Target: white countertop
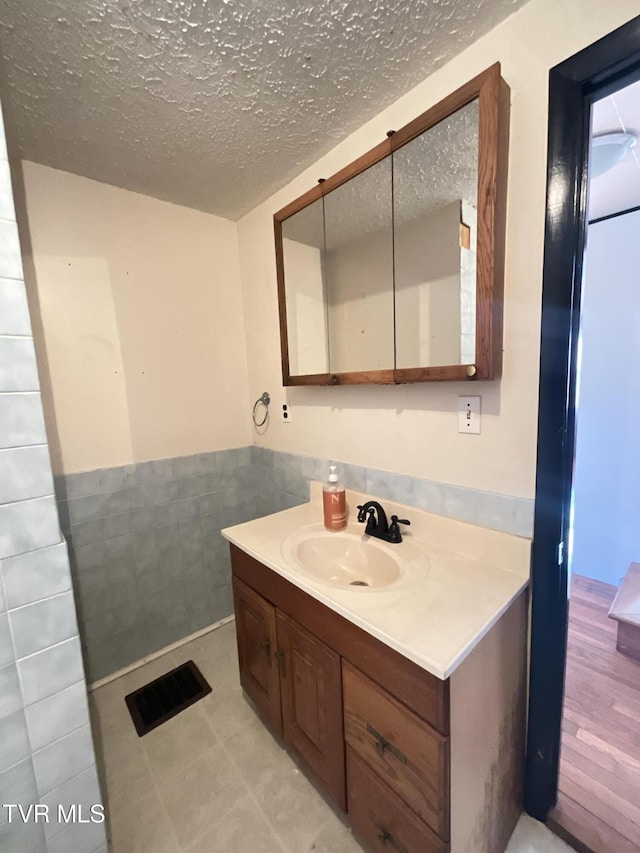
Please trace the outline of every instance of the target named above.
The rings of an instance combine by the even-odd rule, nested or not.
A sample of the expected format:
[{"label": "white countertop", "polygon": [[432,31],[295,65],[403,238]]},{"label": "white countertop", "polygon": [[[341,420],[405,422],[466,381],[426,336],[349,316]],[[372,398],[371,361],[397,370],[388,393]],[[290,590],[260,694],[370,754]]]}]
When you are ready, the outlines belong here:
[{"label": "white countertop", "polygon": [[[331,586],[297,570],[284,556],[282,546],[288,536],[303,526],[322,523],[321,484],[312,483],[311,502],[292,509],[224,529],[221,534],[229,541],[318,600],[440,679],[447,679],[529,583],[531,540],[457,521],[384,500],[379,500],[389,516],[393,513],[411,519],[411,527],[402,528],[403,543],[383,547],[411,556],[401,578],[388,587],[346,588]],[[355,505],[373,498],[347,490],[347,503],[350,508],[349,532],[364,536],[364,525],[356,522]],[[405,542],[411,544],[402,552]]]}]

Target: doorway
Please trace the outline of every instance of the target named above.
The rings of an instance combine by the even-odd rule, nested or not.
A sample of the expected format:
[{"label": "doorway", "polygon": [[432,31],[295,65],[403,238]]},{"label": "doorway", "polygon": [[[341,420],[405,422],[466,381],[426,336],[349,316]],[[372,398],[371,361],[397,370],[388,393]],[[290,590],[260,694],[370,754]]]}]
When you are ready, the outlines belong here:
[{"label": "doorway", "polygon": [[[567,831],[561,812],[568,788],[565,762],[583,747],[565,739],[561,764],[561,737],[565,709],[575,703],[577,694],[599,696],[593,673],[594,650],[581,649],[590,674],[582,688],[577,685],[573,658],[578,648],[576,630],[605,644],[616,632],[606,615],[618,584],[585,575],[584,586],[574,577],[575,607],[569,608],[571,537],[578,507],[578,488],[585,485],[576,454],[586,430],[576,426],[581,380],[584,390],[585,366],[580,364],[582,343],[586,343],[586,314],[590,264],[588,247],[586,269],[584,264],[589,212],[589,147],[593,106],[640,78],[640,18],[636,19],[553,69],[550,74],[548,170],[540,376],[538,451],[532,575],[532,630],[529,722],[525,801],[526,811],[569,835],[578,849],[617,853],[640,849],[640,836],[625,843],[603,839],[603,830],[585,832],[586,817],[594,814],[594,802],[587,802]],[[585,607],[592,607],[599,591],[606,593],[599,607],[605,614],[598,630],[584,624]],[[609,379],[635,376],[632,366],[623,362]],[[594,245],[600,240],[595,229],[607,230],[601,217],[588,239]],[[582,765],[580,772],[594,778],[597,772]],[[569,768],[574,781],[580,774]],[[600,241],[607,247],[610,234]],[[587,473],[598,465],[590,466],[582,466]],[[612,666],[601,661],[603,670]]]},{"label": "doorway", "polygon": [[636,731],[640,713],[640,609],[635,590],[640,590],[640,515],[636,496],[640,449],[635,433],[640,417],[640,398],[632,365],[640,362],[640,291],[638,287],[640,260],[640,161],[637,135],[640,130],[640,82],[634,82],[592,103],[587,229],[577,357],[576,430],[569,540],[569,595],[568,636],[557,804],[548,818],[558,831],[587,843],[591,849],[629,853],[640,849],[640,747]]}]

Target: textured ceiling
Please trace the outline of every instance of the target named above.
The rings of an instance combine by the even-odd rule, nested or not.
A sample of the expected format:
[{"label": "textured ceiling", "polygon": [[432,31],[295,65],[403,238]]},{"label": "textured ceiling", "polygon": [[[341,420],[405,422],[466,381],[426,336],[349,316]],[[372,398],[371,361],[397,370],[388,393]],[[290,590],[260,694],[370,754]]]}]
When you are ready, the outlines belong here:
[{"label": "textured ceiling", "polygon": [[616,131],[630,132],[638,137],[638,144],[625,159],[610,170],[591,180],[589,191],[589,218],[594,219],[640,206],[640,80],[595,103],[592,113],[592,135],[596,136]]},{"label": "textured ceiling", "polygon": [[297,0],[4,0],[0,5],[0,45],[3,56],[3,95],[8,99],[23,158],[227,217],[237,218],[312,163],[335,144],[525,3],[519,0]]}]

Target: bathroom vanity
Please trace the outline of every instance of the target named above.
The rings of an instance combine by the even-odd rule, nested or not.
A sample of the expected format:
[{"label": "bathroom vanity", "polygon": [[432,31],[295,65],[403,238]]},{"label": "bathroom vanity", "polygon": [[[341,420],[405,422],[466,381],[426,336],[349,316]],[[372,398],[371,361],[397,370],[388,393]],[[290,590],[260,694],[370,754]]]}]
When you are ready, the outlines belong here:
[{"label": "bathroom vanity", "polygon": [[[525,717],[527,595],[530,541],[385,502],[385,507],[411,517],[412,529],[398,545],[373,542],[353,519],[344,534],[325,533],[317,522],[321,515],[319,489],[313,483],[311,503],[223,531],[231,547],[241,685],[267,726],[286,746],[311,778],[347,817],[358,837],[370,850],[406,853],[497,853],[504,850],[521,810]],[[352,508],[365,497],[348,491],[348,502]]]}]

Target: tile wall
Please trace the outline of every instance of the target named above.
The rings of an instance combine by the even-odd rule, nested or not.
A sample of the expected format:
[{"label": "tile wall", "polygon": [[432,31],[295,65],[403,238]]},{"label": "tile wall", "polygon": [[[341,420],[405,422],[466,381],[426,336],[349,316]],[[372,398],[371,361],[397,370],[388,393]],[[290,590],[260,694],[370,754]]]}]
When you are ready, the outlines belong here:
[{"label": "tile wall", "polygon": [[247,447],[56,477],[56,488],[61,524],[69,545],[83,646],[89,682],[97,680],[232,613],[229,548],[219,529],[257,517],[258,469],[251,462],[251,450]]},{"label": "tile wall", "polygon": [[[104,824],[64,824],[57,821],[58,804],[90,805],[101,803],[87,704],[86,688],[67,550],[60,533],[40,395],[37,369],[22,271],[20,247],[14,213],[12,189],[0,111],[0,850],[15,853],[54,853],[107,851]],[[50,806],[50,823],[20,820],[1,804],[39,804]]]},{"label": "tile wall", "polygon": [[287,508],[309,498],[309,480],[326,481],[330,464],[334,464],[347,487],[373,496],[406,504],[420,509],[522,536],[531,536],[533,528],[533,500],[477,490],[344,463],[335,460],[278,452],[264,448],[252,447],[252,461],[258,468],[258,480],[260,491],[257,497],[257,507],[261,514]]},{"label": "tile wall", "polygon": [[[220,535],[221,528],[295,506],[309,499],[309,482],[327,478],[330,460],[273,451],[255,446],[92,471],[55,478],[61,524],[69,543],[83,647],[89,680],[95,681],[233,613],[228,543]],[[531,535],[532,502],[399,475],[379,470],[335,463],[349,488],[510,532]]]}]

